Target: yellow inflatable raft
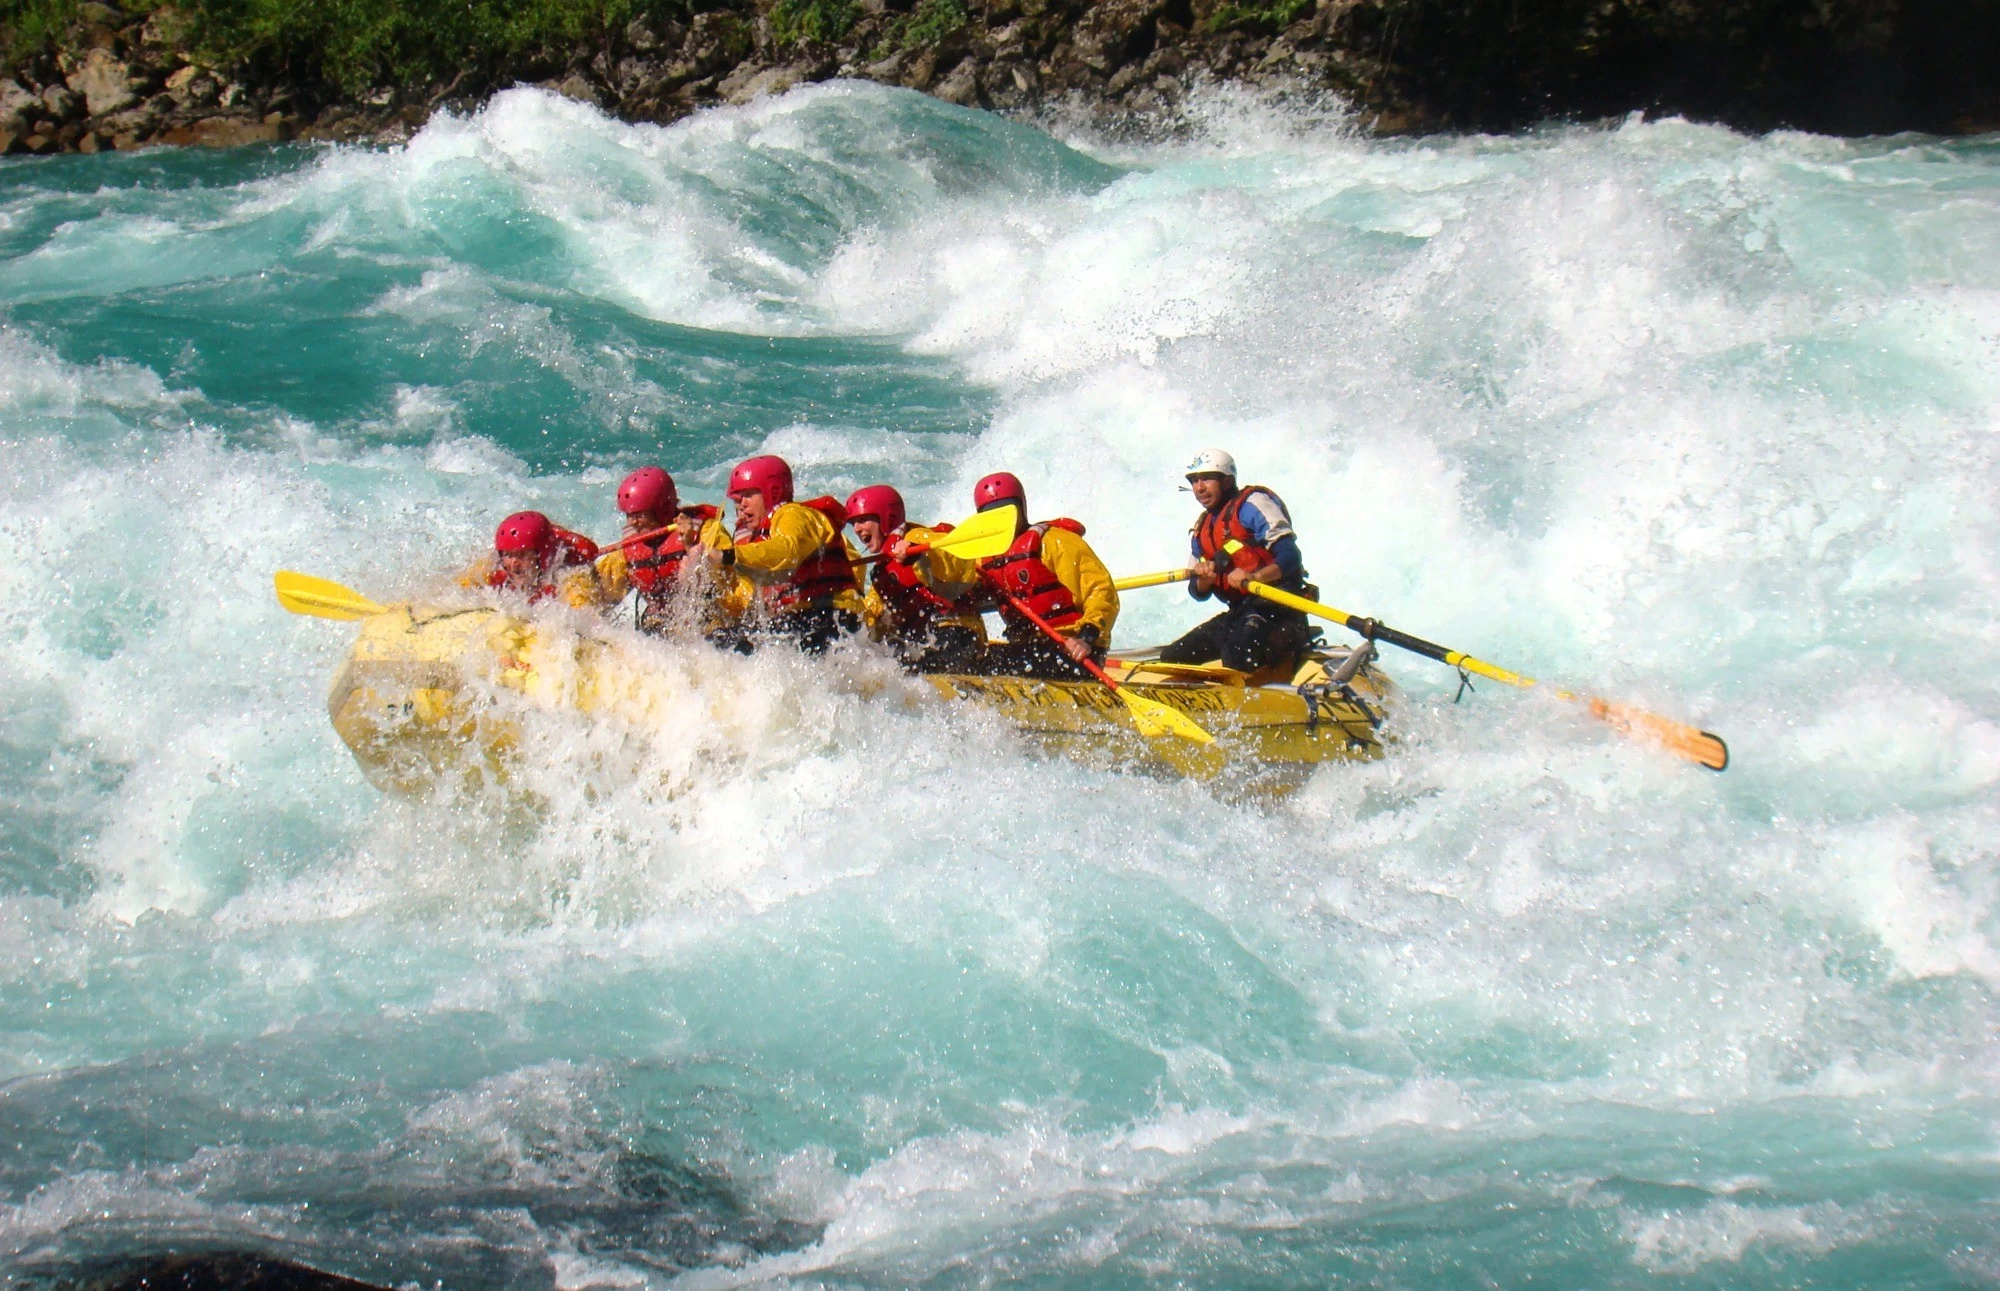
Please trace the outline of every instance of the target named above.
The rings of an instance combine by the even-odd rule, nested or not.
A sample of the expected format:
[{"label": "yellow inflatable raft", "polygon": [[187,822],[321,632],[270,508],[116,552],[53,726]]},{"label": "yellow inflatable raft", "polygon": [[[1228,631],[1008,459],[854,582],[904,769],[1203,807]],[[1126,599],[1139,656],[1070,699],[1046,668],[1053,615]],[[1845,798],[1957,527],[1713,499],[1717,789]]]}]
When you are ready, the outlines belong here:
[{"label": "yellow inflatable raft", "polygon": [[[520,698],[531,708],[605,714],[645,728],[671,703],[674,684],[641,642],[620,633],[554,628],[489,607],[454,609],[394,605],[360,620],[360,633],[333,681],[327,703],[333,726],[373,782],[389,791],[422,792],[449,778],[500,774],[519,737]],[[999,712],[1053,753],[1104,762],[1151,765],[1205,778],[1232,766],[1238,783],[1283,790],[1321,762],[1381,757],[1384,709],[1394,687],[1371,663],[1340,679],[1343,652],[1311,657],[1289,678],[1268,682],[1218,666],[1166,665],[1138,655],[1109,663],[1108,672],[1135,693],[1184,713],[1217,737],[1214,746],[1137,735],[1126,707],[1098,682],[942,674],[921,678],[939,698],[979,703]]]}]

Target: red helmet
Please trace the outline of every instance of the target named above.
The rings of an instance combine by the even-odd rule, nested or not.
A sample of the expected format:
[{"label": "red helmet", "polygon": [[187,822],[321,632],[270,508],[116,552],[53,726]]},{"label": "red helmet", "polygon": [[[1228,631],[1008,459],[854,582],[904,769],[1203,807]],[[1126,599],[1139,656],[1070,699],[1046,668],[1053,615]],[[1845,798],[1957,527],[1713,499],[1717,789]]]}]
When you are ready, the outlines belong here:
[{"label": "red helmet", "polygon": [[857,490],[848,499],[846,505],[846,518],[849,523],[871,516],[876,518],[886,532],[892,532],[903,527],[906,521],[905,505],[897,489],[887,485],[873,485]]},{"label": "red helmet", "polygon": [[728,496],[732,498],[745,493],[761,493],[768,508],[773,509],[793,500],[793,482],[791,468],[782,458],[770,454],[749,458],[738,464],[731,474],[727,490]]},{"label": "red helmet", "polygon": [[632,472],[620,485],[617,496],[617,508],[624,514],[673,512],[679,507],[674,481],[665,470],[656,466],[647,466]]},{"label": "red helmet", "polygon": [[511,515],[501,522],[495,533],[494,547],[497,554],[513,554],[527,552],[544,552],[554,544],[554,526],[544,514],[532,511],[525,511]]},{"label": "red helmet", "polygon": [[973,494],[976,511],[984,511],[994,506],[1010,503],[1018,507],[1025,513],[1025,489],[1018,477],[1008,472],[998,472],[982,478],[975,487]]}]

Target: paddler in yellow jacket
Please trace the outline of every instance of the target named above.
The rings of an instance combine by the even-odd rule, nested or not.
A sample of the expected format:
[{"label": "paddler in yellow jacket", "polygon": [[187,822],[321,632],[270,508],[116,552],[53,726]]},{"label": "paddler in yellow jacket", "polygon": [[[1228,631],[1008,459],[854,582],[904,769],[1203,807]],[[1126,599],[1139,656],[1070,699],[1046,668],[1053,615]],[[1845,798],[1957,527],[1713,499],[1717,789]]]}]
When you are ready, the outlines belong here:
[{"label": "paddler in yellow jacket", "polygon": [[[889,645],[904,666],[918,672],[961,672],[975,667],[987,643],[983,621],[976,610],[953,604],[972,587],[931,589],[926,558],[920,556],[908,563],[884,557],[868,567],[862,619],[873,637]],[[886,557],[889,547],[906,538],[914,545],[924,545],[932,533],[948,532],[950,526],[921,527],[908,525],[904,501],[893,486],[878,484],[859,489],[846,500],[846,518],[864,555]]]},{"label": "paddler in yellow jacket", "polygon": [[625,518],[625,534],[598,557],[597,572],[608,602],[621,602],[628,593],[635,593],[635,627],[648,634],[714,629],[720,621],[714,610],[719,590],[701,562],[687,559],[698,543],[701,524],[720,515],[715,506],[680,503],[672,476],[656,465],[634,470],[619,486],[616,505]]},{"label": "paddler in yellow jacket", "polygon": [[719,521],[709,521],[702,529],[702,541],[710,567],[746,581],[755,592],[755,602],[736,629],[712,636],[718,643],[748,652],[757,634],[787,639],[808,655],[823,653],[837,638],[860,630],[860,591],[853,567],[854,556],[841,534],[845,510],[831,497],[794,502],[792,469],[781,457],[763,455],[742,461],[732,472],[727,492],[736,509],[734,532],[725,532]]},{"label": "paddler in yellow jacket", "polygon": [[[1006,642],[989,647],[980,659],[979,671],[1008,675],[1070,677],[1086,676],[1077,662],[1104,658],[1120,606],[1111,574],[1083,538],[1083,525],[1069,518],[1027,524],[1024,485],[1012,473],[986,475],[974,488],[975,509],[982,512],[1001,506],[1016,506],[1020,517],[1015,541],[1003,555],[971,563],[939,549],[927,553],[932,578],[945,584],[979,583],[976,605],[992,604],[1007,626]],[[1036,625],[1024,608],[1056,631],[1060,645]],[[899,544],[898,556],[908,556],[917,544]]]},{"label": "paddler in yellow jacket", "polygon": [[575,608],[602,608],[617,601],[608,600],[593,565],[599,549],[590,538],[553,524],[545,514],[528,510],[508,516],[496,529],[493,554],[476,561],[458,580],[462,587],[484,587],[524,595],[531,605],[554,597]]}]

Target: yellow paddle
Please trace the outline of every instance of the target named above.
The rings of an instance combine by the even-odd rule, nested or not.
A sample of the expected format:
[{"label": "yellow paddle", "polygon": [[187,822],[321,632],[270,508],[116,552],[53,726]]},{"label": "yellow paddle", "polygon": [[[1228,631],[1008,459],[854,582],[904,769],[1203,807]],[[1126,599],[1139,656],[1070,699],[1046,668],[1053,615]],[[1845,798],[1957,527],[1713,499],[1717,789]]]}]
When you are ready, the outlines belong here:
[{"label": "yellow paddle", "polygon": [[275,590],[281,606],[291,613],[340,620],[355,620],[387,612],[390,608],[373,601],[351,588],[329,581],[282,569],[274,575]]},{"label": "yellow paddle", "polygon": [[[1650,739],[1680,757],[1716,771],[1725,770],[1730,760],[1726,743],[1716,735],[1635,707],[1559,688],[1553,692],[1561,699],[1584,704],[1593,715],[1622,733]],[[1540,684],[1536,680],[1332,607],[1253,580],[1245,585],[1254,594],[1278,604],[1330,620],[1371,639],[1389,643],[1447,664],[1509,685],[1526,688]],[[1113,585],[1121,590],[1185,581],[1190,573],[1184,569],[1120,579]]]},{"label": "yellow paddle", "polygon": [[[1139,732],[1150,739],[1171,735],[1201,744],[1213,744],[1213,736],[1190,718],[1166,705],[1136,694],[1110,677],[1099,665],[1087,658],[1076,661],[1126,705]],[[1062,634],[1020,599],[1006,592],[989,579],[995,591],[1060,647],[1064,640]]]},{"label": "yellow paddle", "polygon": [[[987,559],[1003,554],[1017,537],[1018,508],[1010,505],[978,513],[946,532],[929,531],[920,546],[951,552],[962,559],[972,561]],[[887,558],[887,550],[854,560],[855,565],[871,564]]]}]

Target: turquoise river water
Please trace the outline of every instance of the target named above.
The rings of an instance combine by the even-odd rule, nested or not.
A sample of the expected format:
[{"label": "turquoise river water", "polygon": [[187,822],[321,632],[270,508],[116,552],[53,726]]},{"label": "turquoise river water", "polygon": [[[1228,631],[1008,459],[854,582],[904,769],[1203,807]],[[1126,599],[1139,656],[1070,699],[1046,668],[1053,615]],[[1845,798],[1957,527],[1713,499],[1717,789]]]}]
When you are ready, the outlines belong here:
[{"label": "turquoise river water", "polygon": [[[1978,1286],[2000,1278],[2000,139],[1752,137],[1672,120],[1463,140],[1368,140],[1327,115],[1216,95],[1165,145],[1040,130],[891,89],[833,84],[652,129],[523,90],[391,150],[308,148],[6,160],[0,178],[0,1274],[33,1285],[134,1252],[249,1249],[421,1287],[1395,1287]],[[647,732],[549,718],[529,733],[529,797],[409,802],[372,789],[327,724],[324,691],[353,629],[279,611],[270,574],[293,567],[394,599],[432,586],[521,504],[608,537],[621,473],[656,460],[707,499],[742,454],[783,452],[811,493],[895,480],[922,516],[959,516],[980,473],[1018,470],[1039,514],[1074,514],[1121,574],[1179,565],[1192,510],[1176,468],[1211,443],[1288,497],[1327,599],[1507,665],[1636,701],[1725,734],[1737,765],[1715,776],[1628,742],[1547,696],[1484,686],[1462,700],[1438,664],[1389,657],[1407,696],[1386,761],[1328,768],[1276,802],[1047,758],[986,713],[862,698],[865,652],[816,664],[657,647],[689,685],[687,712]],[[1128,593],[1119,642],[1160,641],[1199,613],[1173,588]]]}]

